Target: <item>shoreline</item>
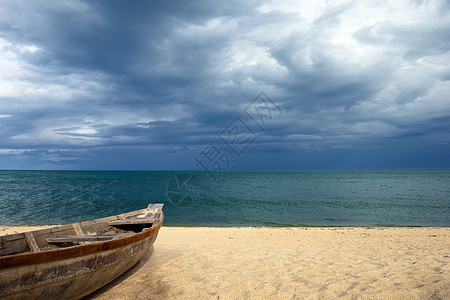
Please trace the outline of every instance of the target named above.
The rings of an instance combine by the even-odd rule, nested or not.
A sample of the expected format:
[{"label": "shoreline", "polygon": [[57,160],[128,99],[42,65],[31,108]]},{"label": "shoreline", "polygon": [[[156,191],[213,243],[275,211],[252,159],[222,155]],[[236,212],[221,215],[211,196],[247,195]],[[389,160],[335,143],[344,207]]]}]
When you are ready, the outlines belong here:
[{"label": "shoreline", "polygon": [[[268,228],[254,227],[171,227],[163,226],[154,245],[153,253],[145,258],[135,267],[86,299],[184,299],[188,298],[205,299],[240,299],[244,298],[263,299],[269,298],[282,299],[327,299],[339,297],[343,299],[450,299],[450,227],[272,227]],[[8,227],[16,231],[40,227]]]},{"label": "shoreline", "polygon": [[[450,229],[450,226],[172,226],[168,226],[164,225],[163,228],[180,229],[249,229],[262,229],[260,230],[269,229],[267,230],[276,229],[286,229],[290,230],[295,229],[302,229],[306,230],[311,229],[326,229],[333,230],[338,229],[349,230],[354,229],[377,230],[400,229]],[[0,236],[25,232],[32,231],[53,227],[62,226],[60,225],[14,225],[10,226],[0,226]]]},{"label": "shoreline", "polygon": [[[218,228],[216,229],[225,228],[249,228],[262,229],[279,228],[279,229],[288,228],[353,228],[373,229],[382,228],[450,228],[450,225],[441,225],[437,226],[433,225],[390,225],[386,224],[382,225],[354,225],[356,226],[348,225],[282,225],[271,225],[253,225],[216,225],[218,226],[210,225],[192,225],[163,225],[163,227],[170,228]],[[45,228],[61,226],[66,224],[59,224],[55,225],[0,225],[0,231],[6,229],[14,229],[25,230],[29,228],[32,230],[36,230]]]}]

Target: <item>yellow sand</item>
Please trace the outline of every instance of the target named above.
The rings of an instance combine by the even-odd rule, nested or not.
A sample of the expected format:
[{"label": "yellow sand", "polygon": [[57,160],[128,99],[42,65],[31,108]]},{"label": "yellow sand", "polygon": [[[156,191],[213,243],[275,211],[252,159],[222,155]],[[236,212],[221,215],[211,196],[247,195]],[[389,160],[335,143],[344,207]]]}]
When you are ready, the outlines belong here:
[{"label": "yellow sand", "polygon": [[36,230],[44,228],[46,228],[47,227],[31,226],[11,226],[9,227],[0,227],[0,236],[10,234],[20,233],[23,232]]},{"label": "yellow sand", "polygon": [[162,227],[151,257],[91,297],[95,299],[165,299],[169,298],[186,299],[337,299],[450,299],[450,228],[188,228]]}]

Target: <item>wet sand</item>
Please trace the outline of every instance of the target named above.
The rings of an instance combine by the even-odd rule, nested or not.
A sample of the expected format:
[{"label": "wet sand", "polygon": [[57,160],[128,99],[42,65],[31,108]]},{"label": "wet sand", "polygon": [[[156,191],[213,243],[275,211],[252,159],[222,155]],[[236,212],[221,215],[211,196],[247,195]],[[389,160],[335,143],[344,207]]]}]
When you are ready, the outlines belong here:
[{"label": "wet sand", "polygon": [[[197,228],[163,227],[155,244],[153,254],[127,273],[88,298],[95,299],[184,299],[188,298],[197,299],[333,299],[450,299],[450,228]],[[6,233],[0,227],[0,235]]]}]

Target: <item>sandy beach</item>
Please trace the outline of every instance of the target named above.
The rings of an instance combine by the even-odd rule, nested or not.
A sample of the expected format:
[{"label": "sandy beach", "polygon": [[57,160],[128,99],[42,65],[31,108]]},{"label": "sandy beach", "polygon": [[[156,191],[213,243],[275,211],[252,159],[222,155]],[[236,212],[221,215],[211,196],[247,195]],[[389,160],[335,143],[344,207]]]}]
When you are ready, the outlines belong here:
[{"label": "sandy beach", "polygon": [[[91,299],[245,299],[412,299],[450,299],[450,228],[220,228],[197,228],[163,227],[155,244],[153,254],[144,258],[138,265],[110,284],[89,297]],[[36,229],[28,227],[1,227],[0,235]]]}]

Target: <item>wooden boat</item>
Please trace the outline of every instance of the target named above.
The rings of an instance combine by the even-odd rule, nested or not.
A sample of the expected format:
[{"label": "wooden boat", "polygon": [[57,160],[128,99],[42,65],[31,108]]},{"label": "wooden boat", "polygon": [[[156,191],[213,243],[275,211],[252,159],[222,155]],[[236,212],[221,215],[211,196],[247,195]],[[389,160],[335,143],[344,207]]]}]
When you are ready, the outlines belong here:
[{"label": "wooden boat", "polygon": [[145,209],[95,220],[48,228],[24,233],[0,236],[0,299],[79,299],[91,293],[110,282],[137,263],[147,251],[151,249],[163,221],[162,204],[151,204]]}]

